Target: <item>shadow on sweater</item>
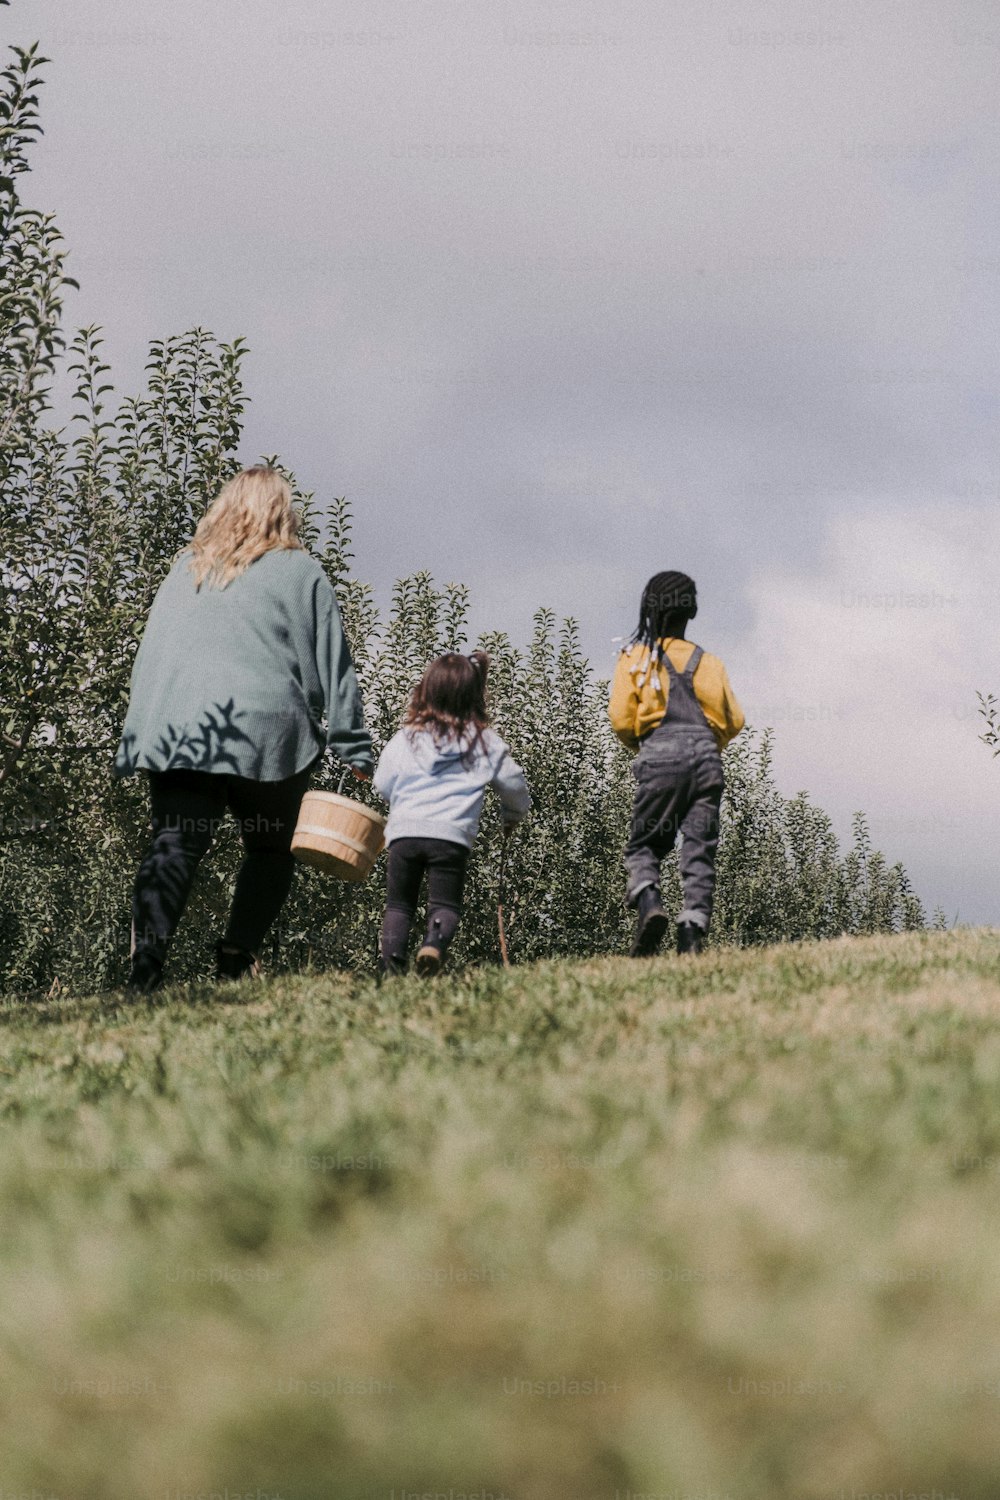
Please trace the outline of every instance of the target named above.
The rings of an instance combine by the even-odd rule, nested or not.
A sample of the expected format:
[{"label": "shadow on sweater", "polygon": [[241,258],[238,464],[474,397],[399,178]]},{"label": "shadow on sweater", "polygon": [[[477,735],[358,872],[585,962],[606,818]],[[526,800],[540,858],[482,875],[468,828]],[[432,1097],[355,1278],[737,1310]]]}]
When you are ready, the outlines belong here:
[{"label": "shadow on sweater", "polygon": [[[235,722],[239,716],[232,699],[226,704],[218,704],[206,712],[193,729],[189,724],[179,729],[170,724],[157,742],[155,754],[159,769],[194,770],[205,772],[239,774],[239,765],[235,752],[237,746],[252,745],[253,741]],[[136,748],[136,735],[126,732],[122,740],[117,761],[118,774],[128,775],[140,768]]]}]

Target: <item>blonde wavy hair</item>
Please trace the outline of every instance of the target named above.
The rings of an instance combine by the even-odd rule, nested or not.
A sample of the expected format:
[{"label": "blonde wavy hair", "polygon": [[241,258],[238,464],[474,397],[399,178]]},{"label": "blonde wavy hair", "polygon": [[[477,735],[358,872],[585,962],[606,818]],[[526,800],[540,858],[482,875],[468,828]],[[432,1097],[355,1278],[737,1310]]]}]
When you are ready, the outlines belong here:
[{"label": "blonde wavy hair", "polygon": [[258,465],[244,470],[226,483],[201,520],[187,549],[190,567],[199,588],[204,583],[222,589],[268,551],[302,549],[298,536],[298,524],[289,483],[276,469]]}]

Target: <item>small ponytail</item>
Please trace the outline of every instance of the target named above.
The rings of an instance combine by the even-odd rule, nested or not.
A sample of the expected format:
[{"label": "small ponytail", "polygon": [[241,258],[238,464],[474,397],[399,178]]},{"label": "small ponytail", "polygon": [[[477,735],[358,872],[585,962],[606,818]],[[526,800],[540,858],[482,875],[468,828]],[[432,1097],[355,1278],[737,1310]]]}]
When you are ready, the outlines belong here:
[{"label": "small ponytail", "polygon": [[490,665],[490,659],[487,653],[479,648],[470,653],[469,659],[479,676],[484,692]]}]

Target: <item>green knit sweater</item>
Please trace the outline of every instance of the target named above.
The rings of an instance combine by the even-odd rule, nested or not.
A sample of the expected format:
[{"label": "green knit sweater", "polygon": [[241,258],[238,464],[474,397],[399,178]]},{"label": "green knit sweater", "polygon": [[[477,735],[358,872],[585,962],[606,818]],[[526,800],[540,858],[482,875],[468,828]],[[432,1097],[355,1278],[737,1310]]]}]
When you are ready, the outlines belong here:
[{"label": "green knit sweater", "polygon": [[133,667],[129,707],[115,761],[117,775],[128,776],[139,770],[189,769],[266,781],[284,780],[309,766],[327,746],[357,770],[372,770],[372,743],[364,725],[359,687],[333,589],[318,562],[305,550],[275,550],[265,554],[224,588],[195,584],[186,553],[177,560],[156,595]]}]

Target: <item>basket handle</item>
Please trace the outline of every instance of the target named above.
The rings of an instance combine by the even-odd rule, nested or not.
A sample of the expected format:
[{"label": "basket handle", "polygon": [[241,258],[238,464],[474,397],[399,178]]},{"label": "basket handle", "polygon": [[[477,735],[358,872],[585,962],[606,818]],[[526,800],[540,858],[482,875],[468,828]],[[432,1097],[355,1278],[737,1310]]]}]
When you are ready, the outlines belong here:
[{"label": "basket handle", "polygon": [[[358,775],[354,767],[347,763],[343,763],[343,768],[337,786],[337,795],[344,795],[345,786],[349,775]],[[372,777],[359,776],[359,780],[371,781]],[[4,0],[0,0],[1,4]]]}]

